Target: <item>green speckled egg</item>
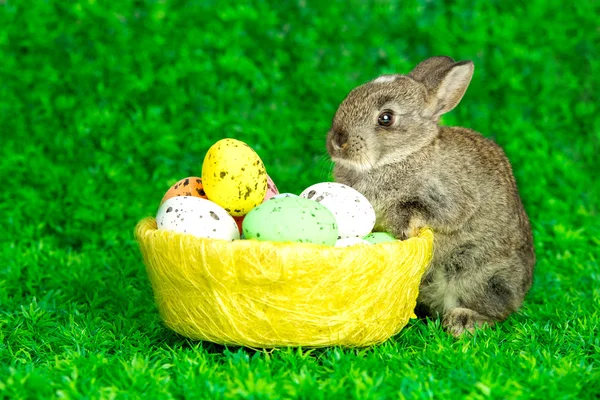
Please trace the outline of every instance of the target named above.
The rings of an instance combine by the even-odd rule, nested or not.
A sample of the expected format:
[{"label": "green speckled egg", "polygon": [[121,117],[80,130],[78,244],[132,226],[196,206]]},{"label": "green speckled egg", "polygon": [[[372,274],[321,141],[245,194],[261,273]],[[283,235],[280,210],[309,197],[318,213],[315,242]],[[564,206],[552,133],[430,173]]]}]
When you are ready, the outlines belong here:
[{"label": "green speckled egg", "polygon": [[326,207],[314,201],[298,197],[283,197],[270,200],[253,209],[248,213],[243,222],[243,231],[245,239],[254,239],[267,241],[313,243],[334,246],[338,238],[338,229],[335,217]]},{"label": "green speckled egg", "polygon": [[373,232],[373,233],[366,235],[363,239],[367,241],[372,244],[375,244],[387,242],[392,242],[398,240],[388,233],[384,232]]}]

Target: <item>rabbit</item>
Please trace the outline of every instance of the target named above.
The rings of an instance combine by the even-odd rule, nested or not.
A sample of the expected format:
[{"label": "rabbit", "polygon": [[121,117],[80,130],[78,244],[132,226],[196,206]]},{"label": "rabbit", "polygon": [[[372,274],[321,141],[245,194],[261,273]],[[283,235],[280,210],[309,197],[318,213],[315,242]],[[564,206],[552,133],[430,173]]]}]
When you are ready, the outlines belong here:
[{"label": "rabbit", "polygon": [[422,227],[430,227],[434,233],[434,256],[421,282],[415,312],[420,316],[440,317],[445,330],[456,337],[504,320],[512,313],[518,310],[531,286],[536,259],[530,222],[522,204],[510,164],[502,149],[492,141],[467,128],[439,126],[440,116],[454,109],[462,98],[473,76],[474,66],[472,61],[455,62],[451,57],[439,56],[423,60],[407,75],[397,74],[383,75],[352,90],[342,102],[335,113],[326,141],[327,151],[333,162],[333,176],[335,181],[352,187],[365,195],[376,211],[375,231],[385,231],[402,240],[415,236]]}]

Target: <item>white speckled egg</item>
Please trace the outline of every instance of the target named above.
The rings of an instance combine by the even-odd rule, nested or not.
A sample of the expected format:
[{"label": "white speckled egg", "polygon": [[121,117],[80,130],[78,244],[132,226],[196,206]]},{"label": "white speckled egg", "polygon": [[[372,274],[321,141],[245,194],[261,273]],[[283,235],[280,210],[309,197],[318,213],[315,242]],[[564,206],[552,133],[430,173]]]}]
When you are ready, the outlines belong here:
[{"label": "white speckled egg", "polygon": [[183,196],[168,198],[159,208],[156,218],[158,229],[181,233],[191,234],[198,237],[207,238],[229,240],[240,239],[240,233],[237,225],[234,219],[221,207],[211,201],[197,197]]},{"label": "white speckled egg", "polygon": [[350,237],[348,238],[338,239],[335,245],[335,247],[347,247],[357,245],[371,245],[371,243],[361,238],[357,237]]},{"label": "white speckled egg", "polygon": [[328,208],[334,215],[337,221],[339,233],[339,239],[355,237],[363,237],[371,232],[375,224],[376,217],[374,209],[366,197],[353,188],[339,183],[331,182],[322,182],[309,187],[302,192],[299,196],[318,202]]}]

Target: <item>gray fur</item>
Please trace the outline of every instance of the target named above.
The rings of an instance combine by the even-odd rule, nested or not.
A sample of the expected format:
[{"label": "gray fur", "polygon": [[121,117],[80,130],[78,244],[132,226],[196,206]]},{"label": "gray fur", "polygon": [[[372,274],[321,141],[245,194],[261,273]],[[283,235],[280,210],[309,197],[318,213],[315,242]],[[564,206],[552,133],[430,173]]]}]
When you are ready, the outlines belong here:
[{"label": "gray fur", "polygon": [[[490,140],[471,130],[459,127],[442,127],[438,125],[440,115],[453,109],[463,97],[473,73],[473,62],[454,62],[450,57],[434,57],[421,63],[409,74],[371,81],[352,90],[337,109],[327,140],[327,150],[335,163],[334,174],[336,181],[353,187],[365,195],[374,206],[377,216],[376,230],[387,231],[401,239],[414,236],[422,226],[430,226],[435,232],[435,251],[431,266],[421,282],[418,309],[432,315],[440,315],[447,330],[457,336],[478,326],[491,325],[506,318],[518,309],[531,285],[535,258],[530,222],[521,203],[511,166],[502,149]],[[395,121],[391,127],[378,126],[378,117],[386,109],[393,113]]]}]

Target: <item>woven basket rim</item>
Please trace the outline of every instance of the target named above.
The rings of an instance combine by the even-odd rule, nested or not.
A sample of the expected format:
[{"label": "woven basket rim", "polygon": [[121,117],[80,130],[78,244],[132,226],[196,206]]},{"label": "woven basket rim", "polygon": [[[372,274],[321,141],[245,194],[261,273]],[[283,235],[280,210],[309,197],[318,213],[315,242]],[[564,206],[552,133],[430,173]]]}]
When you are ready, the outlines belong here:
[{"label": "woven basket rim", "polygon": [[[292,248],[305,250],[310,249],[314,250],[327,249],[330,251],[336,251],[345,252],[363,248],[363,246],[334,247],[329,245],[310,243],[288,242],[271,241],[248,239],[243,239],[230,241],[228,240],[197,237],[191,234],[160,230],[156,227],[156,221],[154,217],[146,217],[138,222],[135,229],[136,240],[140,241],[143,235],[151,238],[158,235],[164,235],[168,236],[170,240],[180,240],[193,243],[200,245],[205,244],[210,244],[215,247],[226,246],[230,248],[238,246],[245,251],[251,248],[273,249],[277,252],[284,244],[288,250]],[[368,245],[370,246],[413,246],[420,242],[424,244],[433,240],[434,234],[433,230],[428,227],[421,228],[417,235],[404,240],[399,240]]]}]

